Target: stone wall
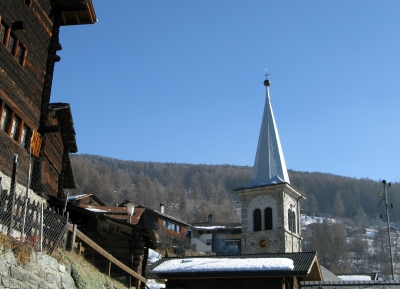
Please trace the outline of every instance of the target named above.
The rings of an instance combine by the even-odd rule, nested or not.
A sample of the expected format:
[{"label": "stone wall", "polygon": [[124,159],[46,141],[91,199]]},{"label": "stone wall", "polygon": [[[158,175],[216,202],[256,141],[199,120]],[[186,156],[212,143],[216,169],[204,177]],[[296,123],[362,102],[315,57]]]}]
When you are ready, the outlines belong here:
[{"label": "stone wall", "polygon": [[55,259],[47,255],[35,251],[31,256],[27,265],[18,264],[11,249],[5,252],[3,248],[0,247],[0,276],[1,280],[0,284],[0,288],[25,289],[75,289],[75,283],[70,274],[70,268],[58,263]]}]

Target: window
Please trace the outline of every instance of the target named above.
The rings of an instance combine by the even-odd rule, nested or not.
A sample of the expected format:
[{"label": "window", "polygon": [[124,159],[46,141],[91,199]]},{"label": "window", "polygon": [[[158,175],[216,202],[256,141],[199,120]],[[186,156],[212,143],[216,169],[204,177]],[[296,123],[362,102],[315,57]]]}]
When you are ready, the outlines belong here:
[{"label": "window", "polygon": [[26,51],[24,47],[20,44],[18,47],[18,49],[16,55],[17,60],[23,67],[25,55],[25,51]]},{"label": "window", "polygon": [[203,230],[199,230],[198,233],[200,235],[202,235],[203,234]]},{"label": "window", "polygon": [[272,222],[272,210],[269,206],[268,208],[266,208],[264,212],[265,226],[265,230],[271,230],[273,229]]},{"label": "window", "polygon": [[[11,33],[11,29],[3,22],[5,21],[1,21],[0,24],[0,42],[3,43],[8,52],[16,59],[21,66],[24,66],[26,57],[27,51],[24,45],[21,44],[19,40],[15,35]],[[1,15],[0,18],[1,20]]]},{"label": "window", "polygon": [[163,221],[162,225],[164,229],[165,228],[167,227],[167,221],[163,220]]},{"label": "window", "polygon": [[18,127],[20,123],[20,120],[16,117],[18,116],[14,116],[12,121],[12,125],[10,133],[10,137],[14,139],[14,140],[18,140]]},{"label": "window", "polygon": [[254,221],[254,229],[255,233],[257,231],[261,231],[261,211],[260,209],[256,209],[256,211],[255,209],[253,213]]},{"label": "window", "polygon": [[0,24],[0,42],[4,44],[5,40],[6,27],[4,23],[2,21]]},{"label": "window", "polygon": [[2,112],[0,128],[5,131],[7,131],[8,124],[10,116],[10,111],[5,105],[4,108]]},{"label": "window", "polygon": [[12,54],[14,50],[15,38],[13,35],[10,35],[7,47],[8,52]]},{"label": "window", "polygon": [[289,231],[294,232],[292,233],[296,233],[296,216],[295,212],[290,209],[288,211],[288,225]]},{"label": "window", "polygon": [[181,226],[180,225],[176,225],[176,232],[181,232]]},{"label": "window", "polygon": [[212,241],[211,239],[207,239],[206,241],[206,245],[211,245]]}]

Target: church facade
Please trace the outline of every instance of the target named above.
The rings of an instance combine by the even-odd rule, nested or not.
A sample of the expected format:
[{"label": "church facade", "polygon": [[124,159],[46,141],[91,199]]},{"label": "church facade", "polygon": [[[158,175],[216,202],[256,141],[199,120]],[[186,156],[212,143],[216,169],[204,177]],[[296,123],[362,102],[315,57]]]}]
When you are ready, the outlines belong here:
[{"label": "church facade", "polygon": [[263,82],[266,87],[266,101],[257,150],[253,172],[252,180],[245,186],[234,191],[241,197],[242,232],[241,243],[241,254],[280,253],[301,252],[300,209],[300,200],[306,197],[291,185],[289,179],[282,149],[276,124],[271,105],[269,91],[270,82],[268,79]]}]

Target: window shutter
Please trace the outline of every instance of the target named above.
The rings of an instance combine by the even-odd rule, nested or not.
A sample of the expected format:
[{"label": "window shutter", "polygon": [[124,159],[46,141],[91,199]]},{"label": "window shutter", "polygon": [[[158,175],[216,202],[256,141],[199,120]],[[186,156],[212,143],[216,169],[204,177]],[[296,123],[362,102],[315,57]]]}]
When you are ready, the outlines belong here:
[{"label": "window shutter", "polygon": [[39,157],[40,150],[42,141],[42,137],[41,136],[38,132],[34,131],[32,132],[31,143],[31,152],[35,157]]}]

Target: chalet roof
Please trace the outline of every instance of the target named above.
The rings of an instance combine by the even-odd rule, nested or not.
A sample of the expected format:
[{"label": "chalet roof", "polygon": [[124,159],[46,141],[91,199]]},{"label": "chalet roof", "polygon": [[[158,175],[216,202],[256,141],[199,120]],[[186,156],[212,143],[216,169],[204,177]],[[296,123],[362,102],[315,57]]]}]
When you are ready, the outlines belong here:
[{"label": "chalet roof", "polygon": [[105,206],[106,206],[106,203],[102,200],[95,194],[91,193],[93,194],[83,194],[74,196],[70,196],[68,197],[68,201],[71,202],[83,200],[89,198],[94,200],[99,204]]},{"label": "chalet roof", "polygon": [[266,87],[266,99],[263,117],[260,132],[257,150],[253,170],[252,180],[244,187],[249,187],[280,183],[290,183],[282,148],[270,100],[269,89],[270,82],[268,79],[263,82]]},{"label": "chalet roof", "polygon": [[[96,214],[107,215],[108,217],[129,223],[129,214],[128,216],[126,207],[106,206],[95,206],[83,204],[79,204],[78,206]],[[135,225],[139,224],[140,218],[145,210],[144,208],[135,208],[134,214],[132,215],[130,223]]]},{"label": "chalet roof", "polygon": [[[154,231],[145,227],[141,226],[133,221],[129,223],[127,218],[129,217],[126,213],[126,208],[121,208],[109,206],[98,206],[95,208],[85,208],[85,206],[74,204],[68,201],[67,206],[67,210],[70,214],[75,213],[84,214],[82,215],[92,216],[100,220],[122,227],[130,228],[135,230],[143,235],[146,247],[155,249],[157,246]],[[51,195],[49,202],[55,205],[63,206],[65,200],[52,196]],[[99,208],[114,208],[114,214],[111,213],[110,215],[90,209],[96,209]],[[137,213],[137,219],[139,220],[142,212],[139,210]],[[86,206],[89,207],[94,207],[92,206]],[[120,214],[117,213],[120,212]]]},{"label": "chalet roof", "polygon": [[204,222],[202,223],[193,223],[192,225],[193,229],[202,230],[224,230],[241,229],[241,223],[214,223]]},{"label": "chalet roof", "polygon": [[[71,153],[76,153],[78,149],[77,148],[74,126],[70,106],[68,103],[49,103],[49,108],[53,109],[57,118],[58,125],[61,138],[63,143],[64,149],[66,149]],[[66,172],[64,178],[63,187],[66,189],[72,189],[76,188],[72,165],[68,154],[66,161]]]},{"label": "chalet roof", "polygon": [[300,281],[300,288],[315,289],[354,289],[365,288],[384,289],[399,288],[400,282],[398,281],[379,281],[328,281],[327,282],[321,281]]},{"label": "chalet roof", "polygon": [[[160,216],[164,219],[169,219],[175,222],[188,227],[191,226],[190,224],[182,220],[166,214],[160,212],[149,208],[142,205],[137,205],[137,207],[135,207],[135,211],[140,208],[144,209],[149,212],[153,213]],[[133,201],[126,200],[124,201],[117,206],[119,207],[121,207],[126,206],[124,205]]]},{"label": "chalet roof", "polygon": [[215,270],[208,272],[206,270],[191,272],[180,272],[178,273],[158,271],[157,273],[158,277],[163,278],[175,279],[184,278],[227,278],[235,276],[236,277],[266,277],[289,276],[301,276],[306,279],[311,280],[322,280],[321,271],[320,273],[316,252],[303,252],[299,253],[274,253],[251,255],[232,255],[210,256],[199,256],[187,258],[164,258],[154,264],[154,269],[162,263],[172,260],[181,260],[185,263],[185,260],[206,258],[217,259],[245,259],[249,260],[261,258],[269,258],[273,259],[278,258],[293,259],[293,270],[256,270],[252,271],[247,270],[239,271],[237,269],[228,271],[221,269],[221,271]]},{"label": "chalet roof", "polygon": [[55,0],[54,3],[57,10],[61,11],[61,16],[62,20],[61,25],[65,26],[66,25],[94,24],[97,20],[95,12],[93,5],[92,0]]}]

